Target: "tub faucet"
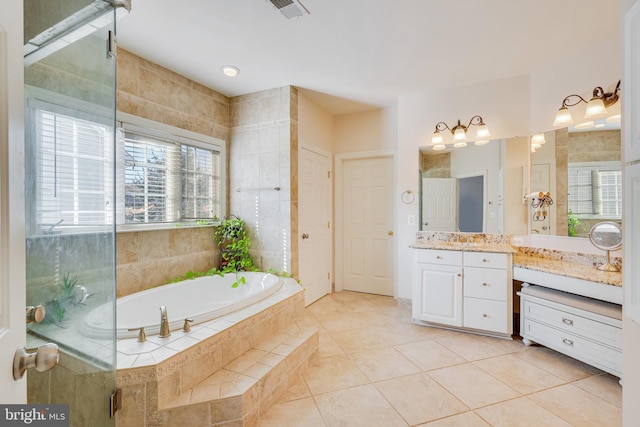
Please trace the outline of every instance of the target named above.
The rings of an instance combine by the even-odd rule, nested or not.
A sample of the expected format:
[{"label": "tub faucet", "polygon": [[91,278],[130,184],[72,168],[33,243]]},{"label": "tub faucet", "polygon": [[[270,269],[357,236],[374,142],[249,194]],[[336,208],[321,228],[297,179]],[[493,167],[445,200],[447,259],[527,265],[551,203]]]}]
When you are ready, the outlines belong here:
[{"label": "tub faucet", "polygon": [[159,337],[162,337],[161,338],[170,336],[169,324],[166,306],[162,305],[164,306],[160,306],[161,317],[160,326],[160,332]]}]

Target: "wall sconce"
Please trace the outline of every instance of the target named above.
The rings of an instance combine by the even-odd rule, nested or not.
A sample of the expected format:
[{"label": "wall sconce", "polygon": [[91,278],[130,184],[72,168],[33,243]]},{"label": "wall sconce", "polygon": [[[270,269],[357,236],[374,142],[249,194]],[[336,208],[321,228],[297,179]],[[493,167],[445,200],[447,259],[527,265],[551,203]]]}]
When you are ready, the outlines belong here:
[{"label": "wall sconce", "polygon": [[449,142],[445,143],[443,136],[440,132],[445,130],[449,130],[453,136],[452,140],[454,148],[461,148],[467,146],[467,131],[470,126],[474,125],[478,126],[476,133],[476,138],[475,145],[482,145],[489,142],[490,133],[488,128],[481,116],[477,115],[472,117],[466,126],[462,125],[460,120],[458,120],[456,125],[451,129],[445,122],[437,122],[432,138],[432,142],[433,150],[444,150]]},{"label": "wall sconce", "polygon": [[593,88],[593,94],[591,99],[587,101],[579,95],[573,94],[564,98],[562,105],[556,114],[553,126],[567,126],[573,124],[573,118],[568,107],[576,106],[582,102],[587,104],[584,118],[587,122],[607,116],[609,113],[607,109],[618,101],[621,81],[619,80],[613,92],[606,92],[600,87]]},{"label": "wall sconce", "polygon": [[532,153],[536,151],[537,149],[542,147],[542,145],[546,143],[546,140],[543,132],[532,135],[530,145]]},{"label": "wall sconce", "polygon": [[532,198],[531,205],[535,210],[532,218],[534,222],[535,221],[544,221],[548,215],[548,207],[552,205],[553,203],[550,192],[539,192],[536,197],[535,193],[530,194]]}]

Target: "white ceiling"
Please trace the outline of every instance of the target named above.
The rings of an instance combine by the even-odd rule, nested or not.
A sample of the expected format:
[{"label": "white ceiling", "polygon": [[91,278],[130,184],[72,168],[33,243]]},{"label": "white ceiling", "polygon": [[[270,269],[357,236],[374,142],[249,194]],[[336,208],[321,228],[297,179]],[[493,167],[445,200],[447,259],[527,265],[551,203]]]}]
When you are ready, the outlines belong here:
[{"label": "white ceiling", "polygon": [[[311,14],[288,21],[266,0],[132,0],[132,14],[118,22],[118,40],[121,47],[190,78],[227,96],[234,96],[289,85],[298,87],[333,115],[346,114],[394,104],[399,96],[529,74],[568,53],[588,49],[603,39],[619,37],[619,1],[613,0],[300,0]],[[219,69],[226,63],[242,69],[240,75],[232,79],[224,76]],[[593,82],[599,85],[609,82]]]}]

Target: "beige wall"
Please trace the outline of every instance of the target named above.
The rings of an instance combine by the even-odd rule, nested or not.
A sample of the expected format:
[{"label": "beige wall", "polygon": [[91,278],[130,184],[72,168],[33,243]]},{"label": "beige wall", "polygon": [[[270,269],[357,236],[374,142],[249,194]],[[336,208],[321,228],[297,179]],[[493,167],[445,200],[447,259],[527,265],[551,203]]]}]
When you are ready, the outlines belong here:
[{"label": "beige wall", "polygon": [[334,145],[334,116],[330,114],[317,104],[301,92],[298,92],[298,136],[300,147],[305,147],[310,148],[314,147],[329,153],[333,153]]},{"label": "beige wall", "polygon": [[298,270],[297,245],[297,218],[298,188],[297,184],[298,146],[298,94],[295,88],[289,86],[231,98],[230,107],[230,121],[231,133],[229,178],[230,186],[230,213],[243,218],[247,224],[248,234],[253,243],[250,252],[257,267],[263,270],[272,269],[297,274]]},{"label": "beige wall", "polygon": [[[116,106],[119,111],[228,141],[229,137],[229,102],[228,98],[185,77],[135,55],[123,49],[118,49]],[[219,265],[219,251],[213,241],[213,227],[185,228],[177,229],[118,233],[116,239],[117,295],[122,296],[163,284],[190,271],[205,271]]]},{"label": "beige wall", "polygon": [[528,163],[528,154],[530,149],[528,137],[507,138],[505,151],[504,178],[504,228],[505,232],[515,235],[523,235],[528,234],[528,210],[527,205],[522,203],[523,194],[523,181],[526,181],[523,171]]},{"label": "beige wall", "polygon": [[396,125],[397,119],[397,111],[395,107],[391,107],[384,109],[380,109],[357,113],[338,116],[334,117],[334,153],[340,153],[395,149],[397,142],[397,129]]}]

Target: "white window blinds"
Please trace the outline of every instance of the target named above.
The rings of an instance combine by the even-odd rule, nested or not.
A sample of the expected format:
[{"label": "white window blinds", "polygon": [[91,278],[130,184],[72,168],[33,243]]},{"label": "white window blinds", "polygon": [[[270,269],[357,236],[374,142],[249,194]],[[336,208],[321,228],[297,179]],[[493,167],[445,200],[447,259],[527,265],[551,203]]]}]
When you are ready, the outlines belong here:
[{"label": "white window blinds", "polygon": [[113,132],[110,126],[44,109],[34,108],[37,159],[39,163],[36,172],[36,222],[45,226],[59,223],[63,226],[80,225],[100,225],[113,223],[113,197],[112,154]]},{"label": "white window blinds", "polygon": [[621,218],[622,210],[622,177],[620,168],[593,166],[569,166],[568,171],[568,208],[573,214],[610,218]]},{"label": "white window blinds", "polygon": [[221,209],[220,152],[200,142],[160,132],[124,125],[121,160],[124,181],[120,186],[124,199],[124,223],[154,223],[219,218]]}]

